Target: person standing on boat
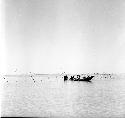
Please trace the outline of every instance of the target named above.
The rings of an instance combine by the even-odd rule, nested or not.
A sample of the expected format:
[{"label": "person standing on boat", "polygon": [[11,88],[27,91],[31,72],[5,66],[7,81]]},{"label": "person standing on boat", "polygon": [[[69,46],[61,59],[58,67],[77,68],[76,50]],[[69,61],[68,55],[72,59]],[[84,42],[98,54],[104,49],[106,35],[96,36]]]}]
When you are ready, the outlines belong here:
[{"label": "person standing on boat", "polygon": [[68,80],[68,76],[66,74],[64,77],[64,81]]}]

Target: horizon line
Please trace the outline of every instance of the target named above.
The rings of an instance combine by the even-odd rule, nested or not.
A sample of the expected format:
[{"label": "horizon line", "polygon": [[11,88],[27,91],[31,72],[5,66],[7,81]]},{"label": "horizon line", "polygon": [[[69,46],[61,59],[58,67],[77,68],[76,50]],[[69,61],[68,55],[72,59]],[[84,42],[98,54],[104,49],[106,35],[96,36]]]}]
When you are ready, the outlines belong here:
[{"label": "horizon line", "polygon": [[74,75],[88,74],[93,74],[97,75],[110,74],[114,75],[117,74],[125,74],[125,73],[112,73],[114,72],[110,73],[105,72],[101,73],[97,72],[92,73],[88,72],[80,73],[68,73],[64,72],[66,73],[62,72],[64,73],[24,73],[20,74],[22,73],[18,74],[0,74],[0,75],[7,76],[19,76],[23,75],[21,76],[26,75],[66,75],[64,74],[71,75],[69,74]]}]

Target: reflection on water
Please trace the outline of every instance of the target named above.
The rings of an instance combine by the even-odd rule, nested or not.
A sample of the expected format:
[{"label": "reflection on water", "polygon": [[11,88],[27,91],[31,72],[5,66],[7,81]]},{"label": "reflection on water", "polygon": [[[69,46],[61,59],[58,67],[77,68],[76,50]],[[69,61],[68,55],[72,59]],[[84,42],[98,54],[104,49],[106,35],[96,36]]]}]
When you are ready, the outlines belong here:
[{"label": "reflection on water", "polygon": [[23,116],[44,117],[79,117],[77,118],[86,117],[98,118],[103,117],[125,117],[125,79],[120,79],[106,80],[104,79],[100,80],[96,80],[96,79],[91,82],[87,82],[69,81],[64,82],[61,78],[62,77],[56,77],[38,76],[34,77],[35,83],[34,82],[31,77],[27,76],[23,76],[25,77],[6,77],[7,81],[3,80],[3,84],[2,115],[5,116]]}]

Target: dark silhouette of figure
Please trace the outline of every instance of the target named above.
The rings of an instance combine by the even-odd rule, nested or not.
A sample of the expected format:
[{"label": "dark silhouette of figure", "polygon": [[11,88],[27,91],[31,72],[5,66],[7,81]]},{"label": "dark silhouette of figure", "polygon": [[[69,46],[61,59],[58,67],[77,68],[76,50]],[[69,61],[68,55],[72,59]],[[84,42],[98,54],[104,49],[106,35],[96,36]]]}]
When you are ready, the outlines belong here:
[{"label": "dark silhouette of figure", "polygon": [[66,74],[64,77],[64,81],[68,80],[68,76]]},{"label": "dark silhouette of figure", "polygon": [[72,82],[74,80],[74,76],[71,76],[70,79]]},{"label": "dark silhouette of figure", "polygon": [[79,81],[80,79],[80,75],[76,75],[76,79],[74,76],[74,81]]},{"label": "dark silhouette of figure", "polygon": [[77,79],[80,80],[80,75],[77,75]]}]

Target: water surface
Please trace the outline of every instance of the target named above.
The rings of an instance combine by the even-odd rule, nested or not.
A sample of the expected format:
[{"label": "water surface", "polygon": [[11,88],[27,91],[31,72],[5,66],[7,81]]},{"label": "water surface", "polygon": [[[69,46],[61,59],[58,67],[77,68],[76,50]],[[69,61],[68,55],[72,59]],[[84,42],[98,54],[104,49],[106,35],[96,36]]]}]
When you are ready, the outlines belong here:
[{"label": "water surface", "polygon": [[120,118],[125,117],[125,80],[124,78],[110,79],[93,79],[92,82],[86,82],[68,81],[64,82],[61,76],[54,75],[54,76],[43,75],[40,76],[21,76],[17,77],[15,76],[5,77],[5,79],[2,78],[1,81],[3,83],[2,106],[2,116],[18,116],[39,117],[50,117],[71,118],[69,117],[78,118],[91,118],[107,118],[112,117],[112,118],[116,117]]}]

